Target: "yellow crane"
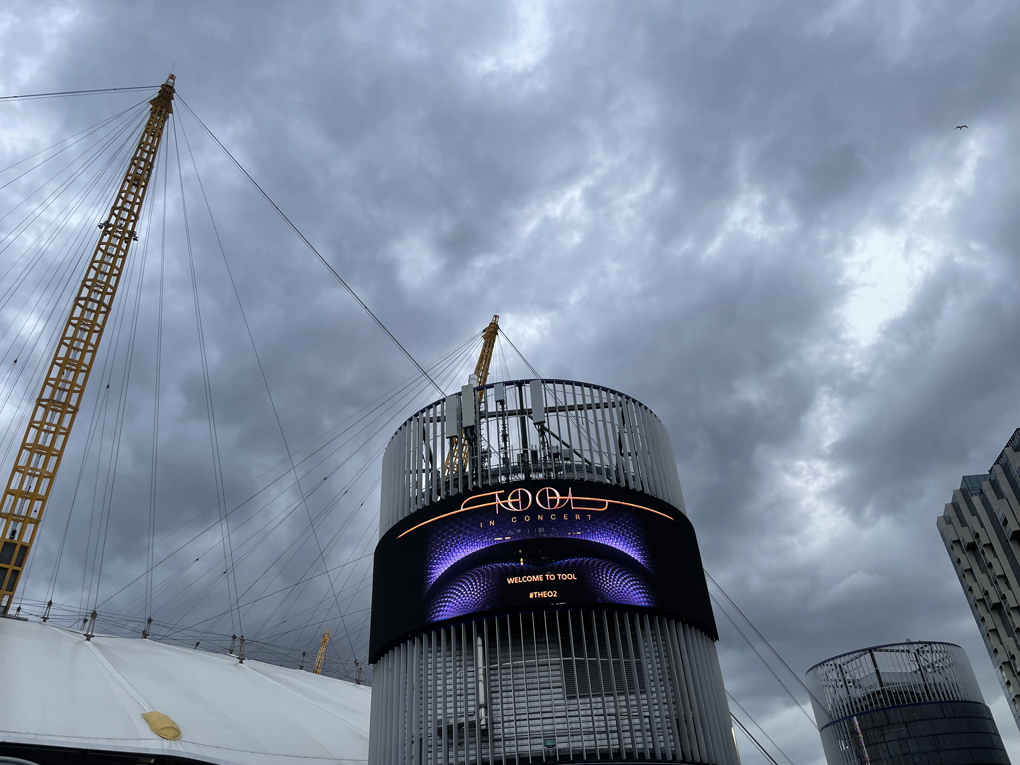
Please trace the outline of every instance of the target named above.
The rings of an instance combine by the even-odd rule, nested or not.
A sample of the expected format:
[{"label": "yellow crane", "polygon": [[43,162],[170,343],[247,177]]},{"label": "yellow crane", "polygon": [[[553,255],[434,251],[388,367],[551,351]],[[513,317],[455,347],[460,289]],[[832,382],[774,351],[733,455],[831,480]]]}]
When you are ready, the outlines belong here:
[{"label": "yellow crane", "polygon": [[[483,342],[473,375],[469,379],[469,384],[473,379],[475,386],[484,386],[488,378],[494,348],[499,329],[499,315],[495,315],[482,333]],[[462,434],[451,438],[450,450],[445,460],[445,475],[449,475],[454,455],[459,455],[459,469],[466,469],[469,464],[470,456],[468,443]],[[485,393],[479,392],[479,400]]]},{"label": "yellow crane", "polygon": [[175,76],[171,74],[152,101],[149,115],[108,216],[99,226],[101,233],[55,350],[0,503],[0,526],[2,530],[0,549],[0,613],[8,612],[33,543],[83,395],[111,309],[131,243],[137,240],[135,232],[167,120],[172,112]]},{"label": "yellow crane", "polygon": [[328,629],[323,635],[313,669],[313,674],[321,674],[323,667],[326,650],[330,640],[330,632]]}]

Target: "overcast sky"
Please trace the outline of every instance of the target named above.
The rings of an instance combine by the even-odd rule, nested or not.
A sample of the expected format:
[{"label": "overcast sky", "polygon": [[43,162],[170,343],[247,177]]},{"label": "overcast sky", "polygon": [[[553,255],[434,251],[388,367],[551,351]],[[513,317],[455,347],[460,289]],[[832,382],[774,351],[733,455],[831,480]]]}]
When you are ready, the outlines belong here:
[{"label": "overcast sky", "polygon": [[[649,405],[666,423],[706,567],[800,675],[817,661],[851,649],[910,638],[955,641],[966,648],[1014,761],[1020,761],[1020,738],[934,523],[963,474],[985,472],[1020,421],[1020,215],[1020,7],[1008,0],[944,1],[468,3],[49,3],[33,0],[0,9],[0,95],[158,84],[174,66],[179,94],[419,361],[430,364],[478,333],[497,311],[507,334],[542,375],[595,382],[625,391]],[[320,467],[300,467],[307,504],[288,483],[289,458],[416,371],[177,104],[177,144],[170,139],[162,336],[157,331],[163,187],[154,185],[140,286],[125,289],[121,340],[104,340],[106,390],[95,374],[34,560],[26,598],[45,601],[73,496],[75,505],[53,591],[68,625],[96,602],[107,602],[107,631],[140,631],[147,610],[168,638],[203,640],[190,626],[229,609],[202,369],[175,154],[179,144],[226,502],[231,509],[275,477],[285,477],[229,518],[243,537],[277,518],[262,544],[236,542],[236,587],[250,598],[300,579],[325,547],[330,566],[349,561],[331,590],[322,578],[258,605],[241,629],[265,639],[264,658],[294,665],[327,626],[335,631],[334,671],[349,674],[351,655],[364,659],[371,545],[377,521],[373,452],[411,411],[439,394],[420,385]],[[726,687],[798,765],[823,762],[817,733],[724,618],[718,615]],[[150,97],[132,93],[0,104],[0,166],[4,167]],[[45,266],[91,245],[52,246],[2,309],[3,421],[21,436],[16,401],[39,382],[11,360],[62,321],[43,312]],[[153,606],[143,603],[150,504],[156,510],[157,559],[208,525],[210,529],[154,574]],[[59,168],[60,156],[0,192],[2,216]],[[150,503],[156,337],[162,337],[156,492]],[[89,601],[79,590],[98,574],[87,539],[104,541],[102,595]],[[11,263],[30,248],[22,237],[0,256],[5,292],[21,271]],[[190,143],[236,287],[234,292],[191,165]],[[229,615],[209,628],[204,647],[223,649],[235,628]],[[72,219],[91,232],[103,214],[82,207]],[[10,230],[30,205],[0,221],[0,237]],[[511,375],[529,375],[506,347]],[[740,739],[745,764],[763,761]],[[301,536],[321,511],[317,537]]]}]

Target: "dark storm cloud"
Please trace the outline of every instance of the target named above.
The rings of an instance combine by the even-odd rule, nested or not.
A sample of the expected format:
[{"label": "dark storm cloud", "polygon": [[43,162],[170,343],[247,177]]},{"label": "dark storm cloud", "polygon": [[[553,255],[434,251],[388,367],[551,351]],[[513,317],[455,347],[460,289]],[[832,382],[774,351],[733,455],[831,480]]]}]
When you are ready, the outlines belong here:
[{"label": "dark storm cloud", "polygon": [[[1015,426],[1018,327],[1016,82],[1020,13],[1007,3],[933,4],[841,2],[806,12],[800,4],[464,4],[424,9],[390,4],[250,4],[20,5],[6,10],[0,91],[14,93],[159,82],[175,60],[180,93],[421,362],[433,359],[481,328],[493,312],[542,374],[600,382],[634,394],[658,412],[671,432],[686,498],[708,568],[799,673],[830,654],[894,639],[949,639],[965,645],[1012,750],[1020,742],[933,524],[961,474],[985,471]],[[230,268],[289,445],[303,446],[412,374],[411,367],[280,223],[178,105],[221,232]],[[232,493],[267,470],[288,471],[283,441],[197,187],[188,195],[227,491]],[[166,531],[193,514],[217,526],[205,402],[179,205],[171,203],[167,330],[159,494]],[[720,652],[728,688],[799,765],[822,758],[816,734],[722,616]],[[143,345],[148,361],[136,364],[117,493],[124,514],[107,547],[119,561],[145,549],[154,353]],[[252,502],[231,517],[248,533],[289,507],[293,512],[238,570],[241,590],[267,566],[294,583],[316,559],[314,539],[284,552],[342,485],[339,479],[301,505],[294,488],[261,516]],[[26,154],[26,130],[54,140],[112,113],[114,102],[91,98],[18,104],[15,160]],[[375,522],[368,480],[357,485],[321,529],[341,540],[329,565],[362,554]],[[177,621],[206,618],[200,600],[186,603],[223,569],[214,529],[167,610]],[[286,633],[303,609],[327,611],[333,594],[314,585],[293,603],[250,615],[264,635]],[[353,611],[367,603],[358,568],[336,584]],[[311,621],[293,653],[312,649],[324,625]],[[61,587],[72,594],[83,566],[77,549]],[[319,467],[302,480],[306,492],[325,476]],[[207,597],[223,610],[222,582]],[[207,640],[224,642],[228,619]]]}]

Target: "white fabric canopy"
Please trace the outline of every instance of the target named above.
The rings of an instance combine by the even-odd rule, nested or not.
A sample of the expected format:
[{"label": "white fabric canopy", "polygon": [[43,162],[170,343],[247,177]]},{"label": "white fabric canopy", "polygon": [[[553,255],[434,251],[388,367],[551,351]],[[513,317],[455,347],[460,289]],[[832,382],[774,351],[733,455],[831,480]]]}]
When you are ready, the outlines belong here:
[{"label": "white fabric canopy", "polygon": [[[88,642],[81,633],[40,623],[0,618],[0,673],[5,691],[0,696],[0,742],[190,757],[223,765],[348,764],[367,762],[370,688],[306,672],[247,660],[241,665],[235,657],[176,647],[148,640],[97,635]],[[164,740],[153,733],[141,715],[154,710],[168,715],[182,731],[180,741]]]}]

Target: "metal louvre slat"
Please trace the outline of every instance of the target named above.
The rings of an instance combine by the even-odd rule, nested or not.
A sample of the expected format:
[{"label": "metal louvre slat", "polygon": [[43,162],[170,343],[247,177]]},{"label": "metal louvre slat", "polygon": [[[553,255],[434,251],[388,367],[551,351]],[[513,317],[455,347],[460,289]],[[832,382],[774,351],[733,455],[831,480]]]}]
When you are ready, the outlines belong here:
[{"label": "metal louvre slat", "polygon": [[674,759],[674,751],[680,748],[680,736],[677,727],[677,715],[674,696],[675,684],[668,682],[669,677],[666,639],[663,633],[663,622],[660,616],[653,619],[654,628],[654,640],[658,657],[658,663],[662,670],[664,680],[663,685],[663,693],[666,703],[666,713],[665,718],[668,735],[667,740],[668,744],[667,753],[667,758]]},{"label": "metal louvre slat", "polygon": [[[476,620],[437,630],[392,648],[378,663],[374,691],[370,762],[376,765],[399,763],[446,765],[471,765],[568,760],[606,760],[661,759],[665,761],[737,765],[714,643],[700,631],[671,619],[616,612],[573,610],[538,614],[523,614]],[[478,696],[475,643],[479,640],[488,665],[485,677],[489,699]],[[572,683],[564,683],[563,663],[573,664]],[[487,725],[481,726],[479,709],[484,702],[488,709]]]},{"label": "metal louvre slat", "polygon": [[687,681],[685,666],[680,654],[681,639],[675,622],[668,620],[667,625],[669,637],[670,674],[674,681],[681,718],[682,732],[682,750],[684,758],[690,761],[699,761],[699,754],[696,736],[693,725],[693,711]]}]

